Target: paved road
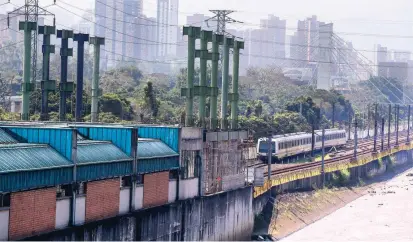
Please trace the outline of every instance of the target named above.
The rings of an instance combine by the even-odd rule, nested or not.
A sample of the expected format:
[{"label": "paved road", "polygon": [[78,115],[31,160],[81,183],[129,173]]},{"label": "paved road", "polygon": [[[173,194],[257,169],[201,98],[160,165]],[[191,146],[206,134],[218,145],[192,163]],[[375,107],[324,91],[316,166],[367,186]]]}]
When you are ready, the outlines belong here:
[{"label": "paved road", "polygon": [[363,196],[324,218],[289,236],[282,240],[286,242],[291,241],[413,241],[413,176],[410,176],[413,172],[412,168],[389,181],[385,183],[378,184],[370,189],[368,195]]}]

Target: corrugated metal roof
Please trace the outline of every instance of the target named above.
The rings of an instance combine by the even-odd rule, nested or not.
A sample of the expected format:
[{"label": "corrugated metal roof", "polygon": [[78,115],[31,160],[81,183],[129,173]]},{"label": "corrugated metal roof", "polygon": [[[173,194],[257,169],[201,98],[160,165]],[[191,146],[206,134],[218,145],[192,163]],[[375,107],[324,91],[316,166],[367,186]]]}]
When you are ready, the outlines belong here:
[{"label": "corrugated metal roof", "polygon": [[123,152],[116,146],[109,142],[99,141],[85,140],[83,141],[78,141],[77,152],[77,160],[78,164],[100,163],[105,162],[116,162],[121,161],[132,160],[132,158]]},{"label": "corrugated metal roof", "polygon": [[8,145],[0,145],[0,173],[5,173],[19,171],[37,170],[54,168],[74,166],[71,162],[61,155],[55,150],[48,145],[36,144],[10,144]]},{"label": "corrugated metal roof", "polygon": [[0,144],[6,144],[17,143],[17,140],[16,140],[6,132],[2,129],[0,129]]},{"label": "corrugated metal roof", "polygon": [[138,141],[138,159],[159,158],[176,156],[180,155],[172,149],[167,145],[161,141],[160,140],[152,139],[141,139],[141,137]]}]

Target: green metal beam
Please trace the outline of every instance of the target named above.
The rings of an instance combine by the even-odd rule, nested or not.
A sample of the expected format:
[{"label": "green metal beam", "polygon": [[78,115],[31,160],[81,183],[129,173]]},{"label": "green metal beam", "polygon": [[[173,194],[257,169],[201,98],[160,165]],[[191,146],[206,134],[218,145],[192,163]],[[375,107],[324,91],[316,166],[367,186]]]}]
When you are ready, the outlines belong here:
[{"label": "green metal beam", "polygon": [[229,50],[233,45],[233,38],[227,37],[224,38],[223,51],[223,62],[222,83],[221,104],[221,129],[223,130],[227,130],[228,128],[227,111],[228,99],[229,77]]},{"label": "green metal beam", "polygon": [[217,129],[218,123],[217,114],[218,116],[217,107],[218,85],[218,71],[219,51],[219,47],[223,42],[223,40],[224,36],[220,34],[214,34],[212,37],[212,65],[211,82],[210,115],[210,129],[215,130]]},{"label": "green metal beam", "polygon": [[244,49],[244,42],[235,40],[234,42],[233,61],[233,65],[232,86],[232,93],[230,94],[231,106],[231,129],[234,130],[238,129],[238,105],[239,95],[238,91],[239,77],[239,59],[240,49]]},{"label": "green metal beam", "polygon": [[183,28],[183,35],[188,35],[188,56],[187,79],[187,87],[181,90],[181,95],[186,97],[186,105],[185,122],[185,126],[194,126],[193,109],[193,99],[194,77],[195,55],[195,43],[196,39],[200,38],[201,27],[188,26]]},{"label": "green metal beam", "polygon": [[25,121],[28,121],[30,117],[29,110],[29,104],[30,92],[34,90],[34,83],[30,83],[31,69],[31,41],[32,31],[36,30],[37,26],[36,22],[21,21],[19,24],[19,30],[24,30],[24,60],[23,77],[24,81],[22,84],[21,89],[23,94],[22,101],[23,105],[21,119]]},{"label": "green metal beam", "polygon": [[92,93],[91,114],[91,122],[97,122],[98,120],[98,107],[99,87],[99,72],[100,66],[99,68],[100,54],[100,45],[104,45],[106,43],[105,42],[104,38],[98,37],[90,37],[89,39],[89,43],[94,46],[94,57],[93,72]]}]

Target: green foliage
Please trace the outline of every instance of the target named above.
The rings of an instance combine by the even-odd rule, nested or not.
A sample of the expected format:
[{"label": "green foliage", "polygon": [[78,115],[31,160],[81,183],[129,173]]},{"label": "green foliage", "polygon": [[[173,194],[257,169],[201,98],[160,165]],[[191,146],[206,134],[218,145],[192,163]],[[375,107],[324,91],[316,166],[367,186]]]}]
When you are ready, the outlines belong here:
[{"label": "green foliage", "polygon": [[339,172],[334,172],[332,175],[332,182],[334,186],[345,186],[350,180],[350,170],[348,169],[344,169],[342,170],[337,171]]}]

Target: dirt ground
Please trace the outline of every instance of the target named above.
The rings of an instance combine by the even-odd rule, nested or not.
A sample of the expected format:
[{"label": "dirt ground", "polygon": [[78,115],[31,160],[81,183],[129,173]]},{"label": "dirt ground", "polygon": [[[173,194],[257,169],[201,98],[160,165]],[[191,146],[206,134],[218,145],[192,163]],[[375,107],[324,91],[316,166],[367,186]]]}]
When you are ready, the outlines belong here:
[{"label": "dirt ground", "polygon": [[[378,194],[383,195],[392,195],[395,187],[403,187],[403,189],[408,189],[408,185],[412,186],[410,190],[413,194],[413,181],[413,177],[407,177],[407,174],[413,174],[408,171],[409,167],[405,166],[396,170],[394,173],[387,173],[379,177],[366,181],[367,183],[362,186],[327,189],[323,189],[309,192],[291,193],[279,196],[274,206],[274,211],[268,233],[272,234],[275,238],[290,241],[304,240],[309,241],[328,241],[333,240],[322,230],[327,228],[338,231],[331,231],[330,236],[346,230],[344,226],[344,220],[346,216],[355,211],[354,207],[358,207],[361,211],[355,213],[359,213],[368,209],[373,205],[367,206],[364,204],[357,205],[357,201],[372,197]],[[316,237],[313,229],[309,229],[320,223],[323,223],[319,230],[320,235]],[[350,209],[349,211],[345,211],[342,216],[337,217],[335,214],[344,209]],[[405,177],[403,185],[397,180]],[[384,201],[374,201],[375,205],[384,203]],[[327,223],[322,221],[333,216]],[[375,215],[371,213],[370,222]],[[355,228],[364,229],[359,225]],[[347,221],[350,226],[352,221]],[[341,241],[345,238],[337,238]],[[383,196],[378,198],[383,200]],[[362,240],[367,240],[363,236]],[[392,184],[396,181],[397,185]]]}]

